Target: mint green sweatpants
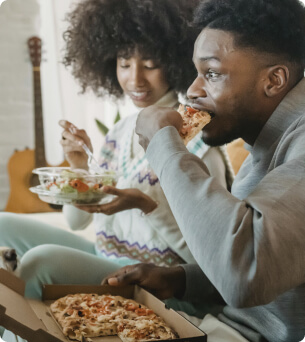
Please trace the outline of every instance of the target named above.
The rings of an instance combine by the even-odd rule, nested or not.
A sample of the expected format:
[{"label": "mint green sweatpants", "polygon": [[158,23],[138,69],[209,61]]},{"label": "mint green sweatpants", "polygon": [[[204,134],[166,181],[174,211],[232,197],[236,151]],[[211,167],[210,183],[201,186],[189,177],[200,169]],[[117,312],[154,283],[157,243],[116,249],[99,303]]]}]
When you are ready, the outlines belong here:
[{"label": "mint green sweatpants", "polygon": [[41,298],[41,292],[42,284],[100,284],[103,278],[110,273],[120,268],[121,265],[96,255],[94,243],[72,233],[37,221],[25,218],[21,215],[9,213],[0,213],[0,246],[8,246],[14,248],[20,258],[19,272],[20,276],[26,283],[26,289],[25,293],[26,297],[35,298]]}]

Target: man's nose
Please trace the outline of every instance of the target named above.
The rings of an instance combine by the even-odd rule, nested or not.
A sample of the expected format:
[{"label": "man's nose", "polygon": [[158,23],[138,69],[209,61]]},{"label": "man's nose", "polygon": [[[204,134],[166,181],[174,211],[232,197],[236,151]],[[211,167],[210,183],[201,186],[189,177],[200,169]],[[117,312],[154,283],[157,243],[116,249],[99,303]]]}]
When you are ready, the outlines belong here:
[{"label": "man's nose", "polygon": [[187,91],[187,97],[190,99],[195,99],[201,97],[206,97],[207,95],[206,91],[204,87],[204,82],[197,77],[194,81],[190,86]]}]

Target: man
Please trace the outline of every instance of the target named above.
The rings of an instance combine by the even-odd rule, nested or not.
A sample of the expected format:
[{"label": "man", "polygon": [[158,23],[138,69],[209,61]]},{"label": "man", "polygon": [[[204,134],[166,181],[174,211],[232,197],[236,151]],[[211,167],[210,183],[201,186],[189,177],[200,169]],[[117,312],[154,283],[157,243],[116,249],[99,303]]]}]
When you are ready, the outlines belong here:
[{"label": "man", "polygon": [[249,341],[293,342],[302,340],[305,334],[305,117],[305,8],[298,0],[208,0],[202,2],[196,12],[195,22],[202,30],[195,44],[193,59],[199,75],[187,92],[193,107],[211,112],[212,120],[203,130],[203,140],[213,146],[227,143],[240,136],[245,140],[251,153],[237,175],[230,193],[209,176],[206,166],[196,157],[187,152],[178,133],[183,123],[177,112],[162,108],[150,107],[140,113],[136,129],[142,146],[147,150],[147,158],[158,176],[172,210],[186,241],[198,264],[165,269],[149,265],[139,265],[125,268],[108,277],[105,282],[116,286],[128,283],[138,283],[162,299],[174,296],[193,301],[204,300],[211,292],[211,286],[215,287],[227,304],[218,319],[238,331]]}]

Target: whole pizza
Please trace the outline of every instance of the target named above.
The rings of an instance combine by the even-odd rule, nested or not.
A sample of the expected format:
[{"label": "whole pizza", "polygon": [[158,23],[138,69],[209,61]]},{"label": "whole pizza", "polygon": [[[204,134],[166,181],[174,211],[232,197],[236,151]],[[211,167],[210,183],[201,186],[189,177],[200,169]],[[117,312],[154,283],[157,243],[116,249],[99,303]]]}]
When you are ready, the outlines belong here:
[{"label": "whole pizza", "polygon": [[61,327],[64,335],[73,340],[84,341],[91,337],[108,336],[116,335],[124,342],[163,340],[175,339],[179,337],[177,333],[165,323],[163,319],[156,315],[152,310],[141,304],[131,299],[127,299],[120,296],[91,294],[71,294],[57,300],[51,304],[50,308],[53,315]]}]

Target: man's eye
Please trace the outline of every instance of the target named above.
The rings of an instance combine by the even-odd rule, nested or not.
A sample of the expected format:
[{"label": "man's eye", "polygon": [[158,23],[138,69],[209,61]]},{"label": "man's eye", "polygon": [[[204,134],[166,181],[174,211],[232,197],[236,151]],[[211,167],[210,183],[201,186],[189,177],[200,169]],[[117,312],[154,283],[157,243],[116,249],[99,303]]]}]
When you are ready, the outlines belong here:
[{"label": "man's eye", "polygon": [[219,73],[212,71],[208,71],[206,74],[206,78],[209,79],[215,79],[219,77],[220,75]]}]

